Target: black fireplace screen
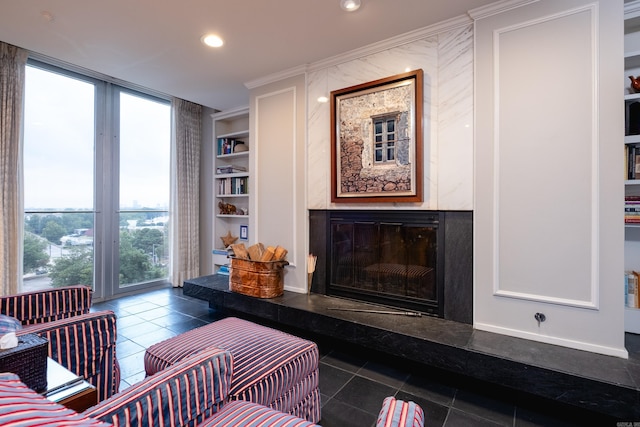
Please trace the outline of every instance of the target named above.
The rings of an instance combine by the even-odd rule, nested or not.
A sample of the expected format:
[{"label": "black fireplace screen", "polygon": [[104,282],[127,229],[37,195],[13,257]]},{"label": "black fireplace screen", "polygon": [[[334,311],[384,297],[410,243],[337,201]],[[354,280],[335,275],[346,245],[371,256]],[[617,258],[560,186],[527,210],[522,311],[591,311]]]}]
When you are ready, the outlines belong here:
[{"label": "black fireplace screen", "polygon": [[382,219],[372,221],[345,217],[331,219],[330,240],[331,250],[329,294],[339,295],[441,315],[440,299],[441,291],[438,278],[438,222],[437,214],[416,218],[405,218],[401,221],[386,221]]}]

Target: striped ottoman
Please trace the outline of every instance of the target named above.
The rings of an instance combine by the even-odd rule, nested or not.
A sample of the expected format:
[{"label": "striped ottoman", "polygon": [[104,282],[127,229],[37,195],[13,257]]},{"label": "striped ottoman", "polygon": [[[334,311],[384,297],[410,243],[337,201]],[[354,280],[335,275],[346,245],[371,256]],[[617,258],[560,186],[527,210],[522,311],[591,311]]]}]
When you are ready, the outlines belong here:
[{"label": "striped ottoman", "polygon": [[213,347],[229,351],[233,357],[233,374],[229,400],[239,400],[250,401],[316,423],[320,420],[320,396],[318,386],[318,367],[319,355],[317,345],[313,342],[270,328],[237,318],[229,317],[212,323],[150,346],[145,352],[144,363],[147,376],[152,375],[185,358],[206,348]]}]

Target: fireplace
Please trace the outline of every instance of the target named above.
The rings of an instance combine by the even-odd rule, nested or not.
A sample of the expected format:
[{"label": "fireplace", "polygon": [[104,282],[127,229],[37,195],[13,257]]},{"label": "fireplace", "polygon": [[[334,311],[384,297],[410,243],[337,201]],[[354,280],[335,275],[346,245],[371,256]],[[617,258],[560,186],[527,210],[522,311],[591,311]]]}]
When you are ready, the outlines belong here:
[{"label": "fireplace", "polygon": [[443,242],[439,213],[407,212],[376,212],[346,211],[333,213],[330,217],[329,247],[330,257],[327,294],[352,298],[433,314],[442,317],[443,311],[442,301],[443,285],[441,270],[443,257],[438,256],[439,242]]},{"label": "fireplace", "polygon": [[312,292],[360,300],[411,311],[415,311],[465,323],[472,323],[473,286],[472,235],[472,212],[463,211],[375,210],[310,210],[310,251],[319,257],[313,279]]}]

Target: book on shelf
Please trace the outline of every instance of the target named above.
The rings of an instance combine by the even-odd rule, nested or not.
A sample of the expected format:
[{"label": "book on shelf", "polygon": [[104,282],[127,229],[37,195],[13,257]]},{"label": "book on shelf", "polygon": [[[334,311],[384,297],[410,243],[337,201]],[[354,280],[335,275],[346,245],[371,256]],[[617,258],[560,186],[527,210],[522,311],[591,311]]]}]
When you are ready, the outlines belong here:
[{"label": "book on shelf", "polygon": [[220,266],[217,272],[217,274],[224,275],[230,275],[229,265],[223,265],[221,266]]},{"label": "book on shelf", "polygon": [[248,177],[231,177],[218,180],[218,195],[241,195],[248,194]]},{"label": "book on shelf", "polygon": [[626,179],[631,180],[640,179],[640,144],[625,144],[626,170]]},{"label": "book on shelf", "polygon": [[246,151],[246,148],[239,150],[235,148],[240,145],[244,146],[245,142],[234,138],[226,138],[222,137],[217,139],[217,155],[226,155],[231,154],[235,152],[242,151]]},{"label": "book on shelf", "polygon": [[234,165],[229,165],[227,166],[221,166],[216,168],[216,173],[219,174],[242,173],[247,171],[247,169],[248,168]]},{"label": "book on shelf", "polygon": [[640,196],[625,196],[625,200],[624,213],[625,223],[630,224],[640,224]]},{"label": "book on shelf", "polygon": [[638,288],[639,282],[640,273],[633,271],[625,271],[625,303],[627,307],[632,308],[640,308],[640,293]]}]

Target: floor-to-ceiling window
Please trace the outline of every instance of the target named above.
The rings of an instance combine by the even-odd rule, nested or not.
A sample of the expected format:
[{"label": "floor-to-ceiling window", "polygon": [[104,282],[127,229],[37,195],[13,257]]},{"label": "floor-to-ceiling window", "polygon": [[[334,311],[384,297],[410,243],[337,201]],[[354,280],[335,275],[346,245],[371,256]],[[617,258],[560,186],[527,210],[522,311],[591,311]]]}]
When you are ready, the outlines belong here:
[{"label": "floor-to-ceiling window", "polygon": [[119,211],[118,220],[120,227],[119,240],[119,286],[123,287],[168,278],[168,213],[170,186],[170,104],[120,91],[118,99],[119,111]]},{"label": "floor-to-ceiling window", "polygon": [[25,214],[22,291],[78,284],[92,284],[96,297],[108,296],[140,286],[150,286],[165,282],[168,276],[169,171],[170,139],[170,104],[168,100],[157,98],[98,78],[64,70],[31,60],[26,71],[23,166]]}]

